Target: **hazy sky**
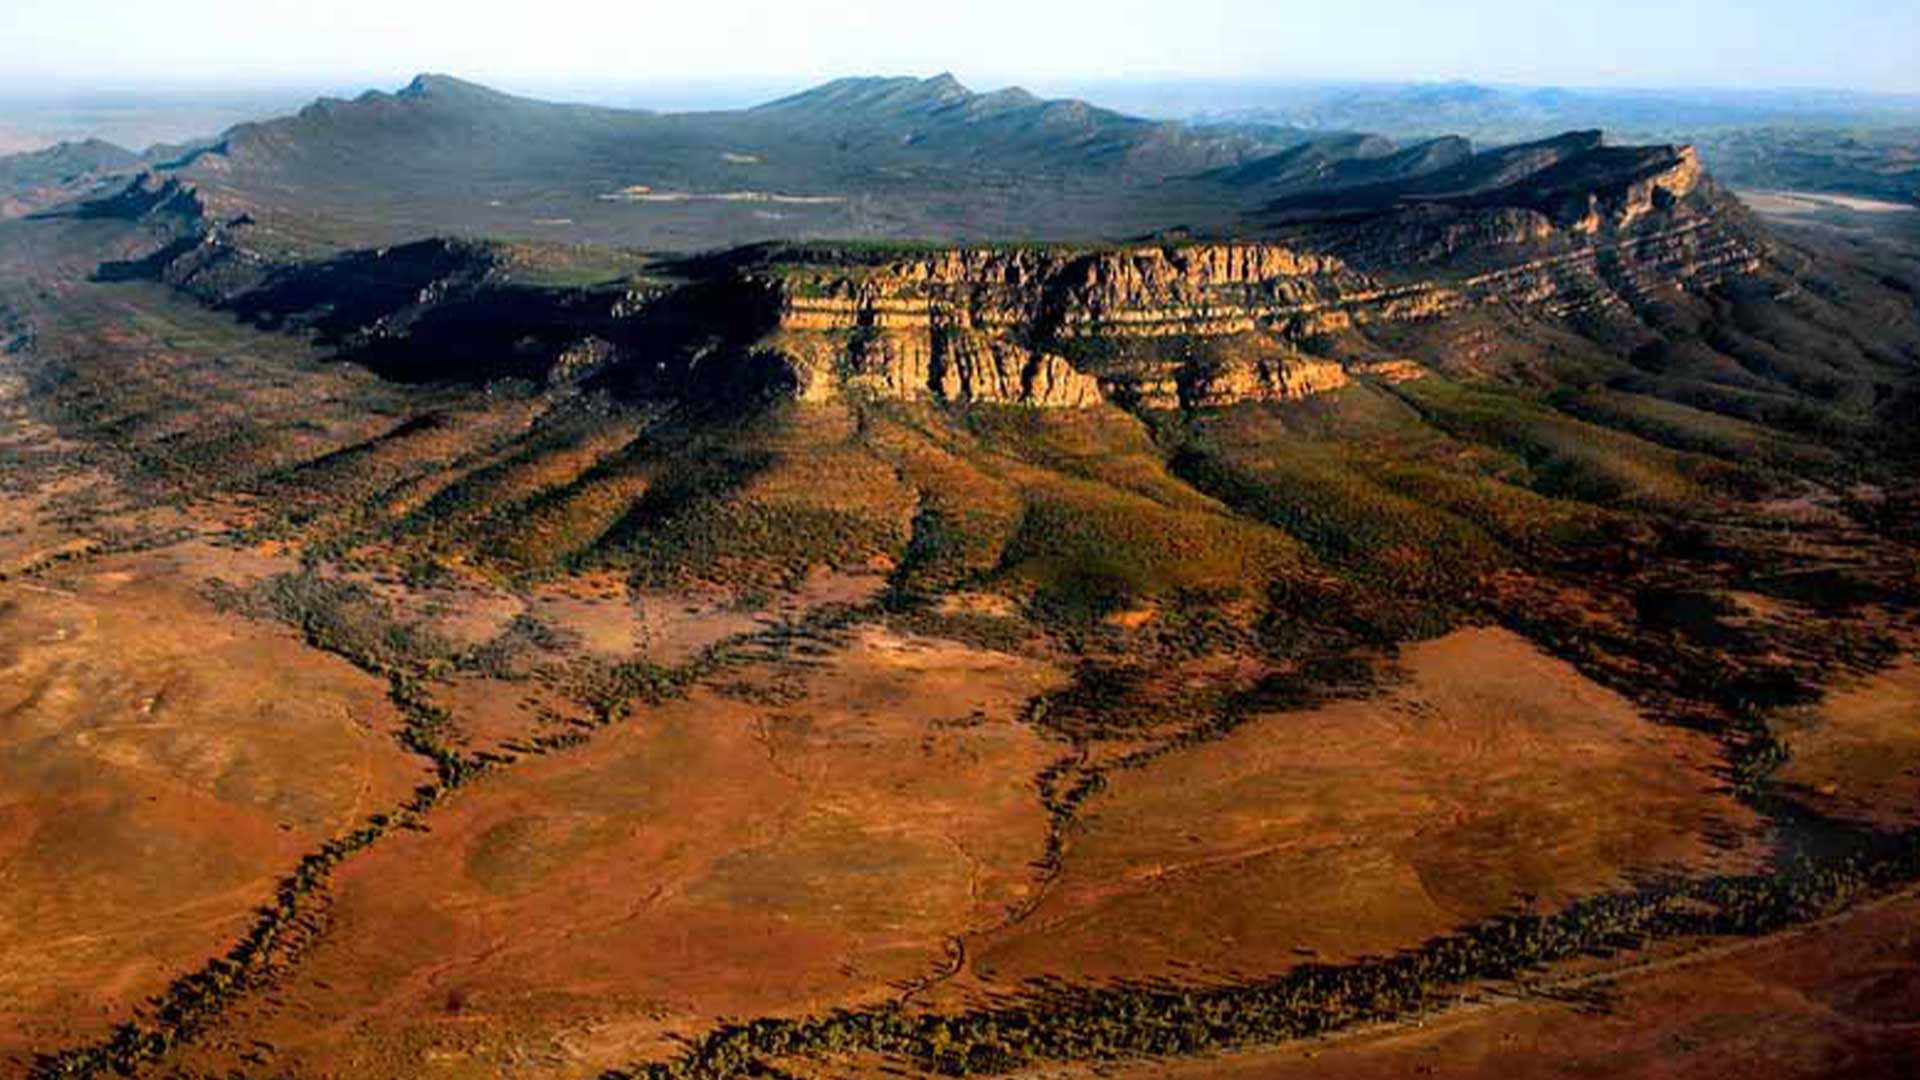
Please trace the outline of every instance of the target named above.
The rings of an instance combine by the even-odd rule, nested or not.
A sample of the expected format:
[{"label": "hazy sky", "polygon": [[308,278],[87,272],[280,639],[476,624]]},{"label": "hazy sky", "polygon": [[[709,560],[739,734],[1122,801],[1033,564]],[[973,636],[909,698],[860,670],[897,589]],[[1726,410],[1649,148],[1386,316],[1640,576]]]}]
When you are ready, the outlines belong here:
[{"label": "hazy sky", "polygon": [[395,85],[417,70],[438,70],[518,88],[741,80],[771,85],[851,73],[955,73],[973,85],[1076,83],[1131,78],[1474,80],[1575,85],[1817,87],[1920,91],[1920,0],[962,0],[947,3],[693,0],[0,0],[0,81],[127,88],[162,81],[191,85]]}]

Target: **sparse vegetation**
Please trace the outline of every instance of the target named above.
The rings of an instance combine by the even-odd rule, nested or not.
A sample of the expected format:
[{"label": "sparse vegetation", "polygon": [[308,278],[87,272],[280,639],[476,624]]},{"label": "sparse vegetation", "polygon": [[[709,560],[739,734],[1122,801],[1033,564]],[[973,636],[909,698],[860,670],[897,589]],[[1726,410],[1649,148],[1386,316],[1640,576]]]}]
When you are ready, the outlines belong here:
[{"label": "sparse vegetation", "polygon": [[1042,990],[1029,1003],[950,1016],[897,1010],[850,1011],[815,1021],[766,1019],[722,1027],[694,1043],[678,1058],[603,1073],[602,1080],[756,1076],[788,1059],[817,1055],[883,1054],[940,1075],[997,1075],[1048,1062],[1170,1057],[1282,1042],[1442,1008],[1478,980],[1521,979],[1548,963],[1585,955],[1606,955],[1664,938],[1764,934],[1827,915],[1857,898],[1920,877],[1920,838],[1910,834],[1841,857],[1792,861],[1772,873],[1655,885],[1636,892],[1596,897],[1549,916],[1514,916],[1429,943],[1400,956],[1341,966],[1305,964],[1277,980],[1215,989],[1142,988]]},{"label": "sparse vegetation", "polygon": [[[546,107],[431,78],[403,94],[342,103],[280,123],[216,184],[190,164],[61,219],[0,224],[0,479],[0,619],[74,595],[106,611],[155,575],[203,578],[209,640],[239,628],[372,688],[324,715],[345,748],[372,742],[406,769],[389,789],[373,752],[326,763],[348,800],[296,817],[278,774],[256,779],[244,747],[195,742],[218,724],[172,722],[179,663],[128,649],[126,683],[51,682],[19,694],[25,834],[83,848],[33,817],[89,813],[71,780],[115,756],[154,755],[142,784],[248,802],[235,834],[273,854],[260,911],[239,881],[193,927],[186,967],[128,950],[124,983],[154,997],[134,1013],[105,1000],[33,1063],[35,1077],[332,1073],[331,1047],[278,1047],[266,1039],[315,1002],[329,1039],[379,1019],[391,1070],[421,1069],[457,1011],[473,1070],[528,1052],[522,1033],[593,1014],[595,1067],[674,1030],[681,1050],[606,1072],[607,1080],[810,1073],[821,1058],[959,1076],[1246,1048],[1440,1010],[1490,980],[1550,986],[1565,960],[1780,931],[1920,879],[1920,833],[1883,786],[1822,793],[1864,752],[1849,743],[1791,783],[1795,745],[1818,743],[1822,694],[1913,649],[1919,588],[1909,414],[1920,357],[1910,266],[1762,238],[1712,190],[1655,199],[1630,219],[1611,208],[1675,152],[1555,142],[1546,184],[1499,152],[1434,168],[1310,147],[1324,191],[1303,194],[1252,135],[1165,128],[1011,96],[983,111],[946,84],[845,84],[759,114],[692,120],[730,138],[655,138],[670,121]],[[1521,635],[1586,695],[1662,725],[1691,849],[1663,862],[1608,851],[1602,877],[1526,868],[1561,892],[1496,919],[1513,850],[1575,842],[1576,800],[1503,816],[1469,773],[1430,813],[1467,824],[1403,840],[1387,884],[1324,869],[1342,904],[1401,889],[1433,911],[1370,915],[1397,952],[1097,984],[1050,977],[995,986],[984,956],[1035,935],[1077,962],[1110,909],[1070,907],[1117,881],[1156,902],[1131,912],[1177,954],[1224,894],[1210,867],[1262,859],[1258,798],[1167,811],[1167,851],[1112,847],[1108,879],[1075,865],[1169,764],[1236,756],[1270,724],[1378,718],[1419,755],[1459,732],[1410,686],[1413,650],[1471,634]],[[587,201],[544,227],[605,237],[826,233],[855,212],[879,240],[765,245],[670,261],[607,245],[385,237],[393,220],[499,226],[526,206],[580,202],[577,162],[671,192],[747,167],[793,220],[733,217],[731,203]],[[821,940],[817,981],[717,962],[668,995],[614,964],[563,987],[504,985],[593,938],[561,891],[609,898],[610,951],[654,960],[695,939]],[[421,177],[489,138],[541,162],[537,177],[472,176],[456,212],[431,184],[381,182],[387,156],[336,154],[353,123],[428,101],[458,117]],[[465,874],[486,920],[540,923],[492,952],[415,979]],[[1015,355],[996,405],[938,391],[962,336]],[[422,917],[369,932],[401,861],[427,852]],[[362,999],[313,973],[323,961],[359,980],[384,932],[414,936]],[[1079,233],[1099,239],[963,251],[909,237]],[[1447,907],[1440,876],[1484,869],[1493,900]],[[1536,764],[1592,749],[1548,723]],[[1560,219],[1591,192],[1609,215],[1591,235]],[[49,701],[99,696],[84,724],[48,717]],[[1140,239],[1143,207],[1198,231]],[[1310,204],[1378,167],[1353,206]],[[885,137],[849,141],[838,113],[852,107]],[[1236,236],[1257,207],[1263,247],[1194,239]],[[788,924],[780,889],[826,897]],[[575,854],[611,851],[607,869],[567,878]],[[1073,388],[1068,404],[1010,383],[1045,379]],[[268,689],[248,699],[266,725],[288,704]],[[989,280],[940,280],[999,255]],[[132,781],[97,800],[143,807]]]}]

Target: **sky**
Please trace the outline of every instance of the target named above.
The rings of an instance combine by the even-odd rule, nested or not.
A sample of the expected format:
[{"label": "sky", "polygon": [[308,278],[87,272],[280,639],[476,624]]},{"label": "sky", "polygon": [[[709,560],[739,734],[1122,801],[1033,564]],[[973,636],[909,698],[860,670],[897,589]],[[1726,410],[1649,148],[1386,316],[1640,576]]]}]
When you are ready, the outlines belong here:
[{"label": "sky", "polygon": [[810,0],[536,0],[0,0],[0,83],[68,92],[78,89],[397,86],[418,71],[442,71],[524,92],[713,85],[785,89],[844,74],[956,74],[976,88],[1018,83],[1037,88],[1140,79],[1474,81],[1575,86],[1832,88],[1920,93],[1920,0],[1017,0],[935,3]]}]

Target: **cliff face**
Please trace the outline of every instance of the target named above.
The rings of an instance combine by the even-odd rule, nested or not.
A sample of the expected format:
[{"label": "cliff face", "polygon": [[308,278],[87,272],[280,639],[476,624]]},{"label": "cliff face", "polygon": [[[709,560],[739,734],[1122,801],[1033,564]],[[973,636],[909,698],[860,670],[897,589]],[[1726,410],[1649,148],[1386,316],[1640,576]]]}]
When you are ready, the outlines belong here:
[{"label": "cliff face", "polygon": [[1705,177],[1696,149],[1690,146],[1673,147],[1605,148],[1593,151],[1581,159],[1547,170],[1532,179],[1530,204],[1549,213],[1555,223],[1585,236],[1611,229],[1629,228],[1646,217],[1671,208],[1700,189]]},{"label": "cliff face", "polygon": [[1007,338],[958,327],[944,327],[919,334],[895,329],[859,337],[843,355],[850,383],[893,397],[932,396],[946,401],[1072,407],[1095,404],[1103,400],[1098,382],[1058,356],[1031,350]]},{"label": "cliff face", "polygon": [[[803,395],[819,400],[849,386],[890,396],[1072,408],[1111,399],[1151,407],[1213,407],[1248,401],[1290,400],[1338,389],[1357,373],[1377,377],[1378,356],[1343,357],[1328,339],[1357,327],[1443,318],[1478,307],[1502,305],[1553,318],[1627,305],[1663,288],[1703,289],[1758,265],[1755,247],[1693,197],[1701,179],[1690,151],[1616,172],[1617,183],[1542,190],[1538,207],[1432,211],[1420,207],[1358,227],[1344,226],[1332,244],[1323,230],[1299,234],[1308,247],[1280,241],[1072,251],[958,249],[885,262],[840,262],[822,252],[753,272],[778,299],[777,333],[768,346],[790,366]],[[1336,251],[1342,243],[1367,264],[1397,270],[1365,273]]]},{"label": "cliff face", "polygon": [[1183,356],[1181,347],[1153,348],[1153,342],[1196,341],[1261,338],[1278,347],[1267,326],[1276,312],[1312,309],[1371,286],[1336,259],[1274,244],[1239,243],[1076,252],[963,248],[875,266],[849,267],[827,263],[785,268],[768,279],[781,297],[777,348],[792,364],[807,396],[830,394],[837,382],[892,396],[1063,407],[1094,405],[1119,392],[1153,406],[1297,397],[1345,383],[1339,365],[1274,346]]},{"label": "cliff face", "polygon": [[1628,311],[1667,290],[1705,290],[1759,265],[1758,243],[1714,191],[1690,148],[1607,148],[1585,140],[1470,163],[1479,171],[1441,180],[1502,185],[1458,194],[1375,192],[1370,208],[1342,217],[1276,221],[1255,240],[1099,247],[961,247],[894,254],[822,245],[752,248],[691,263],[644,289],[561,290],[515,285],[491,245],[435,240],[290,263],[264,253],[248,216],[214,211],[180,181],[145,178],[85,213],[167,223],[165,246],[146,259],[101,268],[103,276],[154,276],[262,325],[307,331],[384,374],[400,379],[523,378],[560,385],[588,379],[645,397],[782,389],[817,402],[848,392],[906,399],[1078,409],[1106,402],[1149,408],[1212,408],[1253,401],[1288,401],[1340,389],[1355,378],[1415,378],[1419,369],[1369,342],[1369,331],[1498,308],[1529,318],[1603,317]]}]

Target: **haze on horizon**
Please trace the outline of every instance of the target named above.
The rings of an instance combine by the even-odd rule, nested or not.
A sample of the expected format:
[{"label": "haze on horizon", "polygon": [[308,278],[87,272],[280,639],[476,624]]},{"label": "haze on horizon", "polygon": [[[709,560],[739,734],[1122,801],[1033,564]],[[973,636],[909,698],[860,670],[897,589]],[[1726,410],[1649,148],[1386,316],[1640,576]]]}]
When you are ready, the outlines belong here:
[{"label": "haze on horizon", "polygon": [[1467,10],[1426,0],[1376,0],[1368,4],[1314,0],[989,0],[932,8],[857,0],[790,0],[774,8],[744,0],[663,3],[656,0],[566,0],[481,11],[464,0],[333,0],[175,0],[167,5],[108,0],[3,0],[0,4],[0,91],[16,94],[153,88],[392,87],[417,71],[436,70],[520,91],[737,84],[742,94],[851,74],[953,72],[979,87],[1018,82],[1043,92],[1063,86],[1134,80],[1268,81],[1354,80],[1483,82],[1594,87],[1824,88],[1891,93],[1920,93],[1920,25],[1913,0],[1708,0],[1680,5],[1667,0],[1482,0]]}]

